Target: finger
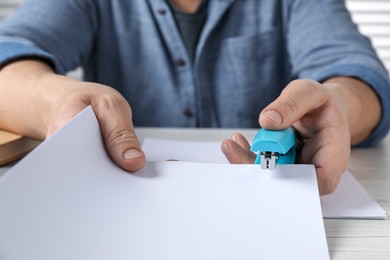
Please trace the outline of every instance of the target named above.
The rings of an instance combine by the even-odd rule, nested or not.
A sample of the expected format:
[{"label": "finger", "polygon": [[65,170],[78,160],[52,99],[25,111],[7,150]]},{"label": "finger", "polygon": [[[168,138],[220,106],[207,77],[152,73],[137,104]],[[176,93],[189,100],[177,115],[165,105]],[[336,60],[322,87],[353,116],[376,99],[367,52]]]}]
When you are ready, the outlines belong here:
[{"label": "finger", "polygon": [[231,138],[232,140],[242,147],[242,149],[249,151],[250,149],[250,145],[246,138],[241,134],[239,133],[234,133]]},{"label": "finger", "polygon": [[320,83],[309,80],[295,80],[286,86],[279,97],[262,111],[259,118],[259,122],[262,127],[268,129],[283,129],[290,126],[309,112],[319,108],[327,102],[329,97],[324,87]]},{"label": "finger", "polygon": [[248,149],[245,149],[238,143],[233,140],[224,140],[221,145],[221,149],[226,157],[230,163],[235,164],[253,164],[256,157],[257,156]]},{"label": "finger", "polygon": [[345,131],[334,129],[327,130],[323,130],[316,135],[313,139],[306,143],[301,152],[301,163],[310,163],[314,164],[316,168],[319,190],[321,195],[329,194],[335,191],[340,180],[341,175],[347,168],[351,150],[350,147],[349,138]]},{"label": "finger", "polygon": [[108,152],[113,160],[122,168],[128,171],[133,172],[143,168],[145,161],[145,157],[137,138],[134,129],[131,119],[131,110],[127,102],[123,99],[114,95],[113,97],[109,96],[102,99],[95,100],[91,103],[100,125],[101,130]]},{"label": "finger", "polygon": [[336,163],[331,163],[324,165],[324,164],[313,162],[316,166],[317,178],[319,191],[320,195],[324,195],[332,193],[335,191],[340,181],[341,176],[346,171],[346,166],[341,162],[339,160],[336,156],[329,154],[329,158],[325,159],[330,162],[334,162]]}]

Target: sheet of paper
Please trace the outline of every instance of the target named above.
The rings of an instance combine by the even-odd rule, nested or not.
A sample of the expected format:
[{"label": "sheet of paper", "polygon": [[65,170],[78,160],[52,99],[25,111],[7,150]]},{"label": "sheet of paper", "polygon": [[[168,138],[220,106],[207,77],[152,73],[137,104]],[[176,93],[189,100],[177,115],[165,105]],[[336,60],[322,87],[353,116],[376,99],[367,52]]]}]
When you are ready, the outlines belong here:
[{"label": "sheet of paper", "polygon": [[221,153],[220,143],[216,142],[207,142],[185,141],[180,141],[161,139],[149,138],[145,138],[142,144],[142,148],[145,153],[147,161],[159,161],[174,160],[194,162],[213,163],[222,163],[227,164],[228,162],[226,158],[222,152]]},{"label": "sheet of paper", "polygon": [[0,260],[26,259],[55,260],[83,259],[144,260],[167,259],[171,260],[220,259],[226,260],[291,259],[329,259],[314,169],[311,165],[298,165],[291,167],[280,167],[276,172],[263,172],[254,165],[238,165],[183,162],[148,162],[143,170],[131,175],[117,167],[106,154],[96,120],[91,109],[87,108],[62,129],[42,144],[0,178]]},{"label": "sheet of paper", "polygon": [[342,177],[339,185],[334,193],[327,195],[321,197],[321,201],[323,216],[326,218],[335,218],[358,219],[386,219],[387,215],[386,211],[374,200],[370,197],[364,189],[353,176],[349,171],[346,171]]},{"label": "sheet of paper", "polygon": [[[383,208],[377,202],[373,200],[356,180],[349,171],[345,171],[337,189],[334,193],[321,197],[322,213],[324,218],[337,218],[360,219],[386,219],[387,215]],[[202,142],[180,141],[146,138],[143,143],[143,149],[147,156],[147,160],[152,161],[162,161],[172,159],[176,159],[182,161],[203,162],[212,163],[228,163],[220,148],[220,143],[216,142]]]}]

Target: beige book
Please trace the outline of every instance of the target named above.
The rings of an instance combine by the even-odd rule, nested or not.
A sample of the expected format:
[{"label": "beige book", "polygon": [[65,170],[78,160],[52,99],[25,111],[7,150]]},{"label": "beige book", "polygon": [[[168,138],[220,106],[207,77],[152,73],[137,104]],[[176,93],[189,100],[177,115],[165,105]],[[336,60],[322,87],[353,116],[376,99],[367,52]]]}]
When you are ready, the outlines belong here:
[{"label": "beige book", "polygon": [[12,162],[21,158],[33,149],[40,143],[39,141],[16,134],[2,130],[0,130],[0,165],[3,165]]}]

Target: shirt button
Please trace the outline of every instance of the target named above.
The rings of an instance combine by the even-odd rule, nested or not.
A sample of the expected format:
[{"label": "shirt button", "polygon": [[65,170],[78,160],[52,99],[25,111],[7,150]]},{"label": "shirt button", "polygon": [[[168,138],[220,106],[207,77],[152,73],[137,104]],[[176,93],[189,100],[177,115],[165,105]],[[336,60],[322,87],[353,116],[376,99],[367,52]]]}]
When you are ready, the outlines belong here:
[{"label": "shirt button", "polygon": [[177,59],[175,63],[177,65],[175,66],[182,67],[186,65],[186,64],[185,60],[181,58]]},{"label": "shirt button", "polygon": [[166,11],[164,7],[161,7],[157,9],[157,12],[162,15],[165,15],[167,13],[167,9]]},{"label": "shirt button", "polygon": [[192,118],[193,117],[193,113],[191,109],[190,108],[186,108],[184,109],[183,110],[183,115],[188,118]]},{"label": "shirt button", "polygon": [[166,9],[162,7],[161,7],[157,9],[157,12],[161,15],[165,15],[166,13]]}]

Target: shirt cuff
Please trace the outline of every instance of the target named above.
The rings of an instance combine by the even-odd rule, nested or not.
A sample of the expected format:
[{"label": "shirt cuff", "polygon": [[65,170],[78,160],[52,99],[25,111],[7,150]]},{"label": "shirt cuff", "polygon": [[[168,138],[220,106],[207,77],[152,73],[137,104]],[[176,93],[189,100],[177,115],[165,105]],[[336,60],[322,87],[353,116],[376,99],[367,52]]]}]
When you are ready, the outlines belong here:
[{"label": "shirt cuff", "polygon": [[381,118],[379,123],[367,139],[356,146],[363,147],[373,145],[377,143],[385,137],[389,130],[390,126],[390,84],[389,79],[385,76],[370,68],[362,65],[354,64],[349,65],[345,64],[336,66],[322,74],[317,80],[321,82],[333,77],[339,76],[354,77],[360,79],[373,88],[373,89],[377,94],[380,100],[382,108],[382,113]]},{"label": "shirt cuff", "polygon": [[36,47],[36,46],[24,43],[14,42],[0,42],[0,66],[4,65],[12,61],[23,58],[39,58],[48,61],[48,63],[52,65],[56,72],[60,74],[65,74],[65,71],[63,67],[55,58],[54,56]]}]

